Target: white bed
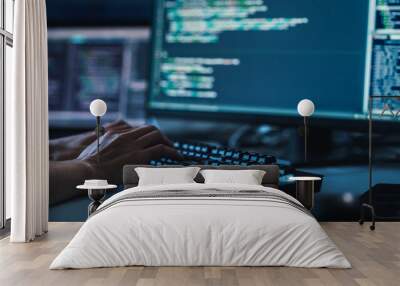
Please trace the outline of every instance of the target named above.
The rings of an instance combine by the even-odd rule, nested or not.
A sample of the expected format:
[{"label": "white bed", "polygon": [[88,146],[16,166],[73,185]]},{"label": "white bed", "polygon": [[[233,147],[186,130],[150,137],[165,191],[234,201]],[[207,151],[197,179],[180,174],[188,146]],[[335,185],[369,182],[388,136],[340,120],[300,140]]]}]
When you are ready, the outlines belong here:
[{"label": "white bed", "polygon": [[[88,219],[70,243],[52,263],[50,269],[108,267],[136,265],[155,266],[276,266],[350,268],[350,263],[327,235],[316,220],[301,207],[297,201],[288,195],[276,189],[262,186],[230,184],[186,184],[155,186],[147,186],[130,188],[113,196],[101,205],[97,213]],[[175,193],[174,196],[163,196],[166,192]],[[218,192],[228,194],[225,196],[217,196]],[[190,193],[198,193],[202,196],[191,196]],[[147,198],[145,192],[152,195]]]}]

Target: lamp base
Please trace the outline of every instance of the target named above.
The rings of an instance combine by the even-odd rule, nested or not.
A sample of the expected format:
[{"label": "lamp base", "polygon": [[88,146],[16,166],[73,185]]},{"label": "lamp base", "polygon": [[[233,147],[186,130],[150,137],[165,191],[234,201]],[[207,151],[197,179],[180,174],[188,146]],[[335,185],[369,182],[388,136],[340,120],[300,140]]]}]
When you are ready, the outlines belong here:
[{"label": "lamp base", "polygon": [[364,202],[361,206],[361,211],[359,223],[361,225],[363,225],[365,221],[365,209],[366,209],[370,210],[371,214],[371,219],[372,225],[371,223],[370,229],[371,231],[375,230],[375,221],[376,217],[375,214],[375,210],[373,206],[369,204],[365,203]]},{"label": "lamp base", "polygon": [[92,202],[90,204],[88,207],[88,216],[89,216],[96,211],[99,206],[100,206],[102,202],[105,197],[106,193],[106,189],[89,189],[88,192],[88,196]]}]

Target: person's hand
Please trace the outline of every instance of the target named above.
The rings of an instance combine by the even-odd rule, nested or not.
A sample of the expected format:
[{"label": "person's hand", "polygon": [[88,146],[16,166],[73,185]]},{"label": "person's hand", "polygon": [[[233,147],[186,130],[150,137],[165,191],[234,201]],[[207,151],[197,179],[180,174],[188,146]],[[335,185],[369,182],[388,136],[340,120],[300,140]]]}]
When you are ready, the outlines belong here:
[{"label": "person's hand", "polygon": [[137,128],[140,126],[133,126],[122,120],[120,120],[110,123],[104,125],[104,131],[106,132],[110,132],[119,133],[130,130],[133,128]]},{"label": "person's hand", "polygon": [[113,183],[118,184],[122,183],[122,167],[127,164],[147,164],[152,160],[157,160],[163,157],[175,160],[182,160],[182,158],[176,150],[172,147],[172,143],[154,126],[146,126],[138,128],[120,129],[109,130],[102,136],[99,156],[101,161],[97,163],[97,143],[94,142],[82,151],[78,158],[86,163],[92,171],[92,178],[106,179]]},{"label": "person's hand", "polygon": [[[55,139],[49,141],[50,149],[50,161],[63,161],[76,159],[81,152],[88,146],[96,140],[96,135],[95,131],[89,131],[81,134]],[[105,132],[123,132],[132,129],[132,126],[121,120],[112,123],[106,124],[104,127]]]}]

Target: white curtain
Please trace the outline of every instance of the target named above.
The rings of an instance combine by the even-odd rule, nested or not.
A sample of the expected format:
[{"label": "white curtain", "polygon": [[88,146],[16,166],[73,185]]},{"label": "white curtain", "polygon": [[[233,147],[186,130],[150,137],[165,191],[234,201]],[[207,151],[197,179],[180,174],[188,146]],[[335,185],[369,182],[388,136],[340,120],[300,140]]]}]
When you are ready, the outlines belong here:
[{"label": "white curtain", "polygon": [[11,188],[11,234],[10,241],[15,242],[26,242],[30,241],[46,232],[48,228],[48,186],[49,182],[48,130],[48,74],[47,51],[47,28],[45,0],[16,0],[15,4],[14,35],[14,49],[13,93],[10,98],[6,98],[7,109],[6,114],[6,164],[8,171],[6,175],[6,186]]}]

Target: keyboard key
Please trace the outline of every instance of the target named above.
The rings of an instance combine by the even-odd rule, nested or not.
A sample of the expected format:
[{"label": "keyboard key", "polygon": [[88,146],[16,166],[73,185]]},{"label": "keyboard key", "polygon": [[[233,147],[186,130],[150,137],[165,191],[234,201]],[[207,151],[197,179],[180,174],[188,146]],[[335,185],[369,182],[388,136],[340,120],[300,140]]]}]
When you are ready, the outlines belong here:
[{"label": "keyboard key", "polygon": [[235,159],[239,159],[240,157],[240,152],[237,152],[237,151],[233,153],[232,157]]},{"label": "keyboard key", "polygon": [[248,153],[244,153],[242,156],[242,160],[245,161],[249,161],[250,159],[250,155]]},{"label": "keyboard key", "polygon": [[222,158],[221,157],[213,156],[209,156],[209,160],[214,161],[222,162],[220,161],[222,161]]},{"label": "keyboard key", "polygon": [[258,163],[261,164],[265,164],[266,162],[266,158],[265,157],[261,157],[258,159]]},{"label": "keyboard key", "polygon": [[255,162],[258,161],[259,156],[256,154],[251,154],[250,156],[250,160]]}]

